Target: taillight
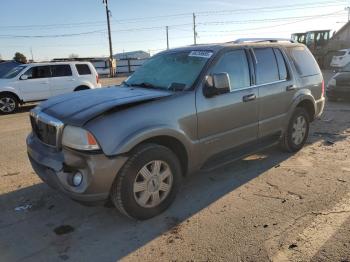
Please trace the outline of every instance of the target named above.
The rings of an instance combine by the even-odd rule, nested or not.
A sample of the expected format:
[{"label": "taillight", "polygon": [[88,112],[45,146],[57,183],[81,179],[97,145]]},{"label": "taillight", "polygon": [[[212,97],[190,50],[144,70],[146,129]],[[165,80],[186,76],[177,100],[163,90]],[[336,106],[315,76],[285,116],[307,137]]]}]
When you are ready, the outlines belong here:
[{"label": "taillight", "polygon": [[325,94],[325,82],[323,79],[322,84],[322,96],[326,95]]},{"label": "taillight", "polygon": [[97,73],[96,78],[96,82],[98,85],[99,81],[99,75]]}]

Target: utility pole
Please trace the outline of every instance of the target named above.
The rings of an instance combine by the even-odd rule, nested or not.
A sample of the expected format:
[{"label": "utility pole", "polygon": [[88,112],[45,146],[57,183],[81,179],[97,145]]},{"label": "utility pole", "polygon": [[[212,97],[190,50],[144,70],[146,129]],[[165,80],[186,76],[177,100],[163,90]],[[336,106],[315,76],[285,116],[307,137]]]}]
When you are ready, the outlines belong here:
[{"label": "utility pole", "polygon": [[348,11],[348,23],[350,20],[350,6],[349,6],[344,9]]},{"label": "utility pole", "polygon": [[30,49],[31,54],[32,62],[34,62],[34,59],[32,47]]},{"label": "utility pole", "polygon": [[169,50],[169,28],[170,27],[166,26],[166,34],[167,46],[167,50]]},{"label": "utility pole", "polygon": [[107,20],[108,31],[109,43],[109,49],[110,55],[109,59],[110,69],[110,76],[113,77],[114,77],[115,73],[113,69],[113,56],[112,41],[111,34],[110,17],[110,11],[108,7],[108,0],[103,0],[103,4],[105,4]]},{"label": "utility pole", "polygon": [[193,14],[193,26],[194,40],[194,45],[198,44],[197,43],[197,39],[196,24],[196,16],[194,12]]}]

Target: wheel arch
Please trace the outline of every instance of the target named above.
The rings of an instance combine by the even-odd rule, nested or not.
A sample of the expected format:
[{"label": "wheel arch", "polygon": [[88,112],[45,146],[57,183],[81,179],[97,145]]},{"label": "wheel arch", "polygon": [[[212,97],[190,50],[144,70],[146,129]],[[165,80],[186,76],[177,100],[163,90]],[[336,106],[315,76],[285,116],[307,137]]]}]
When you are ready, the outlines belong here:
[{"label": "wheel arch", "polygon": [[178,158],[180,162],[181,167],[183,176],[187,175],[188,169],[188,153],[185,146],[184,145],[180,140],[174,137],[167,135],[161,135],[157,136],[151,137],[140,142],[131,149],[130,151],[134,150],[137,147],[143,144],[149,144],[147,143],[157,144],[166,147],[172,151]]},{"label": "wheel arch", "polygon": [[0,91],[0,96],[3,95],[7,95],[5,94],[10,95],[11,95],[15,97],[17,99],[18,103],[21,103],[22,105],[23,102],[18,95],[19,94],[14,93],[16,92],[8,91]]},{"label": "wheel arch", "polygon": [[88,85],[84,84],[77,86],[74,90],[74,92],[78,91],[87,90],[91,89]]},{"label": "wheel arch", "polygon": [[316,112],[314,103],[310,100],[308,99],[304,99],[298,103],[296,107],[303,108],[306,110],[309,116],[309,119],[311,123],[315,118],[315,114]]}]

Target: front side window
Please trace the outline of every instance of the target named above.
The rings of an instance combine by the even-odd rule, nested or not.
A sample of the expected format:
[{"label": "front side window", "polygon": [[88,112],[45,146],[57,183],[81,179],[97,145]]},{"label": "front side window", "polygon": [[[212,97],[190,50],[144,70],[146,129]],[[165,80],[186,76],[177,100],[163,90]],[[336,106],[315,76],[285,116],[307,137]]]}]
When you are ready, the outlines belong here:
[{"label": "front side window", "polygon": [[51,66],[52,73],[52,77],[57,77],[72,76],[72,73],[70,65],[66,64],[68,65],[57,65]]},{"label": "front side window", "polygon": [[88,65],[86,64],[76,64],[76,68],[78,72],[79,75],[90,75],[91,73],[91,71]]},{"label": "front side window", "polygon": [[280,80],[277,62],[272,48],[255,48],[254,51],[257,60],[256,71],[256,81],[258,85],[272,83]]},{"label": "front side window", "polygon": [[51,77],[51,73],[50,66],[36,66],[27,70],[23,75],[25,75],[29,78],[27,79],[32,79],[47,78]]},{"label": "front side window", "polygon": [[234,50],[236,51],[231,51],[223,55],[216,65],[213,68],[211,73],[228,73],[230,80],[230,87],[231,91],[248,87],[250,86],[250,74],[249,67],[245,51],[243,50]]},{"label": "front side window", "polygon": [[213,54],[211,51],[180,51],[176,52],[168,52],[157,55],[149,59],[128,78],[125,83],[130,86],[139,86],[147,88],[169,89],[178,88],[182,90],[192,87],[195,81],[198,77],[207,62]]}]

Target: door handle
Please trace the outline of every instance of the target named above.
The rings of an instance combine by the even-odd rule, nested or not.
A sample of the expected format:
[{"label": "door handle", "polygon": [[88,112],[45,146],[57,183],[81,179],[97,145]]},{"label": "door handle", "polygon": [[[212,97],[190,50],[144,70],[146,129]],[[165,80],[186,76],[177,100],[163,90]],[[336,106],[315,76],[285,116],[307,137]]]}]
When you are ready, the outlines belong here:
[{"label": "door handle", "polygon": [[243,102],[247,102],[252,101],[256,99],[256,95],[255,94],[251,94],[249,95],[243,96]]},{"label": "door handle", "polygon": [[296,86],[294,85],[290,85],[286,87],[286,91],[292,91],[296,89]]}]

